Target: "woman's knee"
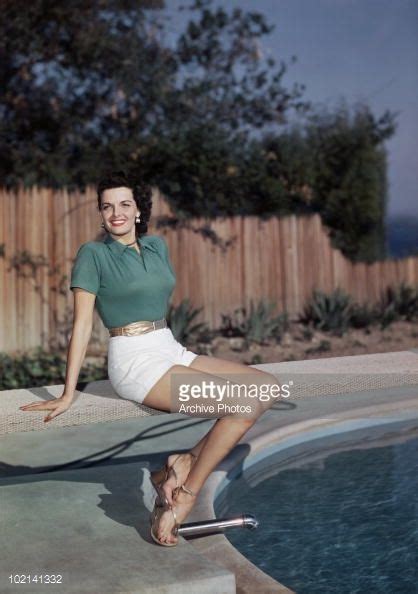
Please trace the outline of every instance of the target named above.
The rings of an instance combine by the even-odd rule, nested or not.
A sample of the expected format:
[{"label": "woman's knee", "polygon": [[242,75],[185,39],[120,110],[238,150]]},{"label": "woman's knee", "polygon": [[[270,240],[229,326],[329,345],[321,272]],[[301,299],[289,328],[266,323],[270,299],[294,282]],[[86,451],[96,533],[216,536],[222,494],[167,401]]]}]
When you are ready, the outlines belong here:
[{"label": "woman's knee", "polygon": [[262,414],[272,406],[279,395],[280,389],[277,378],[273,375],[269,373],[264,373],[260,379],[258,397],[256,400],[256,404],[255,408],[254,413],[258,418]]}]

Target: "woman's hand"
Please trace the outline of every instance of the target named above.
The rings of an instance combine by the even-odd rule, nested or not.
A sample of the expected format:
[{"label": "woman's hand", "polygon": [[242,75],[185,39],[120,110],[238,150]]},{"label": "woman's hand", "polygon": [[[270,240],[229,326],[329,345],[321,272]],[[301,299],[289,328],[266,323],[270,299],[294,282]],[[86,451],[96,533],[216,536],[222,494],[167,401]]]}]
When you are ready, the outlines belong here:
[{"label": "woman's hand", "polygon": [[30,403],[19,407],[20,410],[29,411],[48,410],[53,411],[44,418],[44,422],[48,422],[57,416],[61,414],[70,408],[72,404],[72,400],[64,395],[59,398],[47,401]]}]

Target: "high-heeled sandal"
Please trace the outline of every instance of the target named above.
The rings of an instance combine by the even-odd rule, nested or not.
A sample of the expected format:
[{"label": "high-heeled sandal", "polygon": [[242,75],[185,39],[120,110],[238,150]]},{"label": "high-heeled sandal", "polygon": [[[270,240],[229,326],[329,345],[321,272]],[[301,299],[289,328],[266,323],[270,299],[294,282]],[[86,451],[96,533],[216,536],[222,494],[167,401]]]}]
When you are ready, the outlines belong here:
[{"label": "high-heeled sandal", "polygon": [[[170,506],[167,497],[162,489],[162,485],[168,480],[170,473],[174,474],[176,482],[176,488],[180,487],[177,474],[175,470],[174,466],[179,457],[184,454],[179,454],[174,461],[170,467],[166,462],[162,469],[151,472],[150,475],[151,484],[152,484],[157,494],[155,505],[158,507],[169,508]],[[193,460],[191,468],[192,468],[197,458],[197,456],[191,452],[187,452],[192,456]]]},{"label": "high-heeled sandal", "polygon": [[[151,526],[150,531],[152,539],[158,544],[162,546],[172,547],[177,545],[178,541],[173,543],[171,542],[163,542],[158,539],[157,533],[158,529],[158,525],[162,515],[166,511],[171,511],[174,519],[174,525],[171,532],[172,536],[177,536],[179,529],[181,525],[177,523],[177,517],[175,509],[171,507],[167,508],[160,506],[154,506],[153,512],[151,514],[150,518],[150,522]],[[192,490],[187,488],[183,485],[182,485],[173,490],[173,497],[175,498],[180,490],[182,490],[187,493],[195,497],[197,496]]]}]

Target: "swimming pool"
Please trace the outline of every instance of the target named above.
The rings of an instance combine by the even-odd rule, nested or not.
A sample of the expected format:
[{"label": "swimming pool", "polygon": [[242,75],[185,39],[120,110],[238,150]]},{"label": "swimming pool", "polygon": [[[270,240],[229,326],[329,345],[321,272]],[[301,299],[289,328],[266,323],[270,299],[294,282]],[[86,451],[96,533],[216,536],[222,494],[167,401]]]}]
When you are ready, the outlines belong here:
[{"label": "swimming pool", "polygon": [[406,594],[418,593],[418,419],[410,419],[321,437],[286,449],[279,450],[251,466],[219,493],[215,503],[216,516],[223,516],[242,511],[256,514],[261,527],[255,532],[232,531],[226,536],[238,550],[267,574],[299,594],[380,592]]}]

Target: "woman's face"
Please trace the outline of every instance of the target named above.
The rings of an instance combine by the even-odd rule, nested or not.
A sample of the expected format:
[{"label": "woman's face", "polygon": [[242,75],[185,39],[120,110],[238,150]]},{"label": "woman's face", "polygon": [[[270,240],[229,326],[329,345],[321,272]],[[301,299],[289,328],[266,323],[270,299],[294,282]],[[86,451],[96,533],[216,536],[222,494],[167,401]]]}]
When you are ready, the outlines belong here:
[{"label": "woman's face", "polygon": [[119,187],[117,188],[107,189],[103,192],[101,200],[101,212],[106,230],[111,233],[122,235],[129,233],[135,225],[135,218],[139,213],[138,209],[134,200],[132,190],[126,187]]}]

